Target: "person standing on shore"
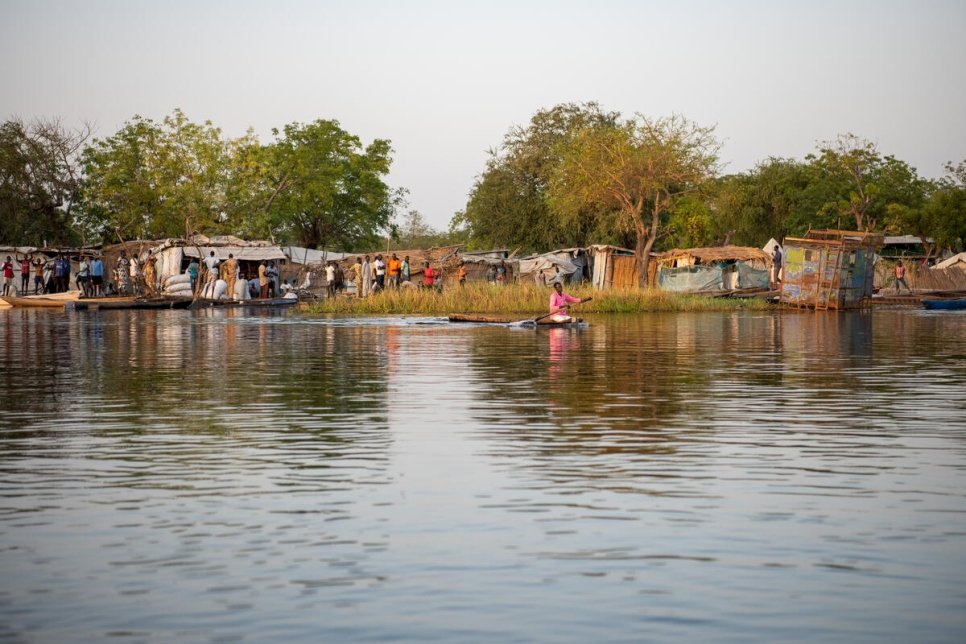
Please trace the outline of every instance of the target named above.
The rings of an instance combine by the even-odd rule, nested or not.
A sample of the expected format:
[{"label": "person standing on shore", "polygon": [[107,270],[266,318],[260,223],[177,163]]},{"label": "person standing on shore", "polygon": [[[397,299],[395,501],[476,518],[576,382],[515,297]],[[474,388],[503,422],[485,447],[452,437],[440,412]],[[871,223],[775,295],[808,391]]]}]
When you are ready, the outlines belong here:
[{"label": "person standing on shore", "polygon": [[103,280],[104,270],[103,263],[100,257],[95,257],[91,264],[91,278],[94,297],[103,296]]},{"label": "person standing on shore", "polygon": [[400,269],[400,278],[401,282],[406,283],[410,282],[411,278],[411,267],[410,260],[409,256],[405,256],[401,264]]},{"label": "person standing on shore", "polygon": [[26,295],[29,288],[31,260],[32,256],[29,254],[20,258],[21,280],[20,295]]},{"label": "person standing on shore", "polygon": [[120,254],[115,266],[115,278],[118,283],[119,289],[122,295],[126,295],[130,294],[130,263],[125,251],[121,249]]},{"label": "person standing on shore", "polygon": [[145,292],[145,276],[142,270],[142,266],[137,253],[134,253],[130,259],[129,271],[133,294],[140,298]]},{"label": "person standing on shore", "polygon": [[381,290],[385,288],[385,283],[386,265],[381,255],[376,255],[374,262],[375,282],[375,290]]},{"label": "person standing on shore", "polygon": [[366,255],[362,264],[362,286],[361,297],[368,297],[372,290],[372,266],[370,260],[370,256]]},{"label": "person standing on shore", "polygon": [[197,258],[191,258],[191,259],[186,270],[187,274],[189,275],[192,293],[196,292],[199,268],[199,264]]},{"label": "person standing on shore", "polygon": [[896,282],[895,287],[897,295],[900,291],[900,285],[906,288],[907,292],[911,293],[911,289],[906,282],[905,277],[905,267],[900,259],[896,264],[894,271]]},{"label": "person standing on shore", "polygon": [[259,297],[262,299],[267,299],[269,295],[268,277],[266,273],[266,265],[264,260],[260,262],[258,269]]},{"label": "person standing on shore", "polygon": [[336,289],[335,266],[333,262],[329,261],[325,268],[327,291],[327,297],[334,297]]},{"label": "person standing on shore", "polygon": [[76,283],[79,289],[82,291],[83,297],[91,297],[90,276],[90,265],[86,256],[81,256],[79,267],[76,277]]},{"label": "person standing on shore", "polygon": [[[212,284],[218,279],[218,268],[220,264],[220,260],[215,256],[215,251],[211,250],[209,257],[204,258],[204,264],[207,270],[207,273],[205,283],[207,287],[208,284]],[[261,265],[260,267],[260,273],[261,271]]]},{"label": "person standing on shore", "polygon": [[362,297],[362,257],[357,257],[355,263],[351,265],[350,269],[353,281],[356,288],[356,297]]},{"label": "person standing on shore", "polygon": [[0,268],[2,271],[2,296],[8,296],[9,294],[10,284],[14,277],[14,267],[11,256],[8,255]]},{"label": "person standing on shore", "polygon": [[157,266],[157,257],[153,254],[153,250],[149,249],[147,257],[144,261],[143,270],[143,277],[148,295],[153,297],[159,295],[159,290]]},{"label": "person standing on shore", "polygon": [[777,288],[780,284],[781,270],[783,258],[781,248],[776,244],[774,249],[772,258],[773,262],[773,278],[772,283]]},{"label": "person standing on shore", "polygon": [[435,285],[437,277],[437,273],[432,268],[427,260],[424,264],[424,268],[423,272],[424,276],[423,281],[423,288],[433,288]]},{"label": "person standing on shore", "polygon": [[464,262],[460,260],[458,267],[458,271],[457,276],[460,287],[464,287],[466,282],[467,273]]},{"label": "person standing on shore", "polygon": [[34,295],[46,292],[43,276],[44,276],[44,268],[46,265],[46,260],[41,258],[39,255],[33,260],[32,264],[34,268]]},{"label": "person standing on shore", "polygon": [[387,265],[388,287],[395,289],[398,288],[401,263],[396,254],[394,252],[387,261]]},{"label": "person standing on shore", "polygon": [[227,284],[227,294],[229,300],[235,300],[235,286],[238,276],[238,263],[231,252],[222,266],[223,277]]}]

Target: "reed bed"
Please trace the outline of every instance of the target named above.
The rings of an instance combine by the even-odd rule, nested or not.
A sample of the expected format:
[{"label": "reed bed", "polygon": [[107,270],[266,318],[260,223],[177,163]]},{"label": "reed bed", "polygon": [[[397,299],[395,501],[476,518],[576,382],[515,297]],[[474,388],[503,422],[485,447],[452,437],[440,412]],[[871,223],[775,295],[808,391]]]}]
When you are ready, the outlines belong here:
[{"label": "reed bed", "polygon": [[[306,311],[315,314],[364,315],[445,315],[453,313],[496,314],[531,316],[547,312],[551,289],[528,284],[511,284],[504,286],[482,283],[469,283],[463,287],[450,287],[440,291],[417,288],[388,289],[365,298],[342,295],[309,304]],[[741,309],[766,309],[770,304],[757,298],[734,299],[672,293],[653,289],[616,289],[596,292],[589,285],[565,287],[565,292],[578,298],[593,297],[591,301],[581,304],[574,309],[581,314],[611,313],[722,311]]]}]

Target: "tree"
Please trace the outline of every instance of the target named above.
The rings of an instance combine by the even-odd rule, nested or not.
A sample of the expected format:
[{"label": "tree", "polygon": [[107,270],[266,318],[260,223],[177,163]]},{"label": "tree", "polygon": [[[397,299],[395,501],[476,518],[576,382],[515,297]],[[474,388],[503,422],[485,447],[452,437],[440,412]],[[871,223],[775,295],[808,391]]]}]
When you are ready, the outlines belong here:
[{"label": "tree", "polygon": [[696,194],[716,173],[719,144],[713,135],[714,127],[702,127],[680,116],[652,119],[639,115],[609,127],[585,128],[576,133],[572,140],[561,143],[561,162],[554,173],[550,187],[550,204],[561,211],[573,213],[592,210],[607,218],[616,229],[632,232],[635,238],[635,251],[639,268],[639,283],[643,286],[646,282],[649,255],[657,239],[667,232],[663,219],[683,197]]},{"label": "tree", "polygon": [[577,131],[609,126],[616,122],[618,114],[602,111],[596,103],[574,104],[570,103],[539,111],[531,119],[528,125],[511,128],[498,149],[491,150],[484,173],[475,182],[465,210],[455,216],[450,226],[451,230],[465,230],[473,247],[520,247],[526,250],[541,250],[563,246],[585,245],[595,236],[597,241],[603,241],[608,232],[595,229],[600,220],[590,211],[559,212],[552,209],[548,202],[548,188],[553,174],[560,161],[561,142],[569,140]]},{"label": "tree", "polygon": [[835,192],[835,197],[824,204],[817,214],[821,217],[833,213],[854,221],[855,229],[861,231],[875,230],[878,225],[885,220],[891,203],[913,208],[920,204],[924,196],[922,186],[914,168],[891,156],[881,154],[876,144],[850,133],[841,135],[833,142],[826,142],[820,146],[818,156],[810,155],[806,158],[822,176]]},{"label": "tree", "polygon": [[34,245],[75,243],[84,241],[74,226],[74,217],[82,186],[79,155],[91,132],[89,125],[76,129],[65,128],[59,120],[36,120],[28,124],[18,119],[9,119],[0,126],[0,239],[15,244],[30,243]]},{"label": "tree", "polygon": [[[956,165],[948,162],[945,167],[948,174],[932,184],[932,188],[920,208],[895,207],[892,211],[902,229],[922,237],[928,256],[934,250],[947,250],[958,252],[966,249],[966,160]],[[932,245],[927,242],[930,236],[934,241]]]},{"label": "tree", "polygon": [[159,124],[136,115],[111,137],[96,141],[84,152],[84,169],[88,180],[84,192],[86,228],[106,239],[178,237],[186,234],[221,232],[227,227],[225,206],[231,144],[222,139],[220,130],[207,121],[202,124],[193,123],[178,109]]},{"label": "tree", "polygon": [[392,191],[384,181],[391,164],[391,148],[389,140],[377,139],[364,148],[359,138],[346,132],[333,120],[318,120],[307,125],[294,123],[285,126],[281,132],[273,130],[276,141],[266,146],[250,145],[245,147],[237,164],[243,169],[232,190],[236,203],[248,203],[248,215],[240,218],[239,225],[250,234],[294,240],[309,248],[336,247],[347,250],[378,243],[379,231],[388,228],[400,194]]}]

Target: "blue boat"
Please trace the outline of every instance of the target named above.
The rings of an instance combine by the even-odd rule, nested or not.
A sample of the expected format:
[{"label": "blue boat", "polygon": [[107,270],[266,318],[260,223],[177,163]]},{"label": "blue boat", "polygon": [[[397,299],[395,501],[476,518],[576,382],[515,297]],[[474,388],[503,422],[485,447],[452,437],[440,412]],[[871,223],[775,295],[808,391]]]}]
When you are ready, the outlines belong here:
[{"label": "blue boat", "polygon": [[953,310],[966,309],[966,298],[947,298],[943,299],[923,299],[922,303],[927,309],[936,310]]}]

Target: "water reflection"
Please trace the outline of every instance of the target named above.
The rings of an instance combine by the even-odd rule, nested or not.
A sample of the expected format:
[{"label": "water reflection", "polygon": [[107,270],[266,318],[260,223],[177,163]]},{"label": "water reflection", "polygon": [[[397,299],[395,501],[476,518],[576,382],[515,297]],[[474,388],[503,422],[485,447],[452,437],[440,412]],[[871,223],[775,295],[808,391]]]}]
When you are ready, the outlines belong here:
[{"label": "water reflection", "polygon": [[331,320],[253,310],[64,313],[14,309],[2,313],[0,448],[0,625],[0,637],[43,640],[182,640],[591,640],[960,639],[966,607],[959,588],[966,569],[966,420],[966,317],[904,310],[834,314],[786,312],[605,317],[580,330],[448,325],[436,319]]}]

